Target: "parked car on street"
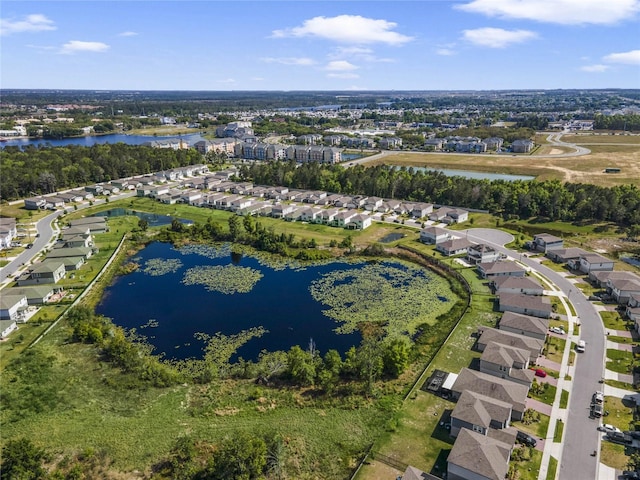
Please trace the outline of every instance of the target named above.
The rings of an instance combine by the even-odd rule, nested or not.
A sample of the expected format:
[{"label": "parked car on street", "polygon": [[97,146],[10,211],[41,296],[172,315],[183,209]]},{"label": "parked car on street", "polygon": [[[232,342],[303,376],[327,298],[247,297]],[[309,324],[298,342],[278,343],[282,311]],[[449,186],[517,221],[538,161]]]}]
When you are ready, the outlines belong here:
[{"label": "parked car on street", "polygon": [[603,416],[603,408],[601,404],[593,403],[591,406],[591,415],[594,417],[598,417],[598,418]]},{"label": "parked car on street", "polygon": [[606,434],[605,438],[611,442],[626,445],[631,445],[633,440],[630,436],[625,434],[621,432],[612,432]]},{"label": "parked car on street", "polygon": [[592,401],[593,403],[602,404],[604,400],[604,396],[603,392],[599,391],[595,391],[592,397]]},{"label": "parked car on street", "polygon": [[624,479],[629,480],[640,480],[640,472],[636,471],[623,471],[622,475]]},{"label": "parked car on street", "polygon": [[616,427],[612,425],[608,424],[604,424],[597,427],[597,430],[607,433],[622,433],[622,431]]}]

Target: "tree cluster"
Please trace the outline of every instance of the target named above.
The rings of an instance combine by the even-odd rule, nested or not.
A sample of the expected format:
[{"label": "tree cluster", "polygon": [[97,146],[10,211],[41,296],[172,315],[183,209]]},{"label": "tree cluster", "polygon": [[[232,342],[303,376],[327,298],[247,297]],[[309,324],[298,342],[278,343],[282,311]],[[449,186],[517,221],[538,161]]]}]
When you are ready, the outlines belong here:
[{"label": "tree cluster", "polygon": [[116,144],[101,144],[88,147],[72,145],[61,147],[38,147],[31,145],[23,148],[15,147],[5,147],[0,156],[0,169],[2,173],[2,181],[0,185],[0,198],[7,200],[28,197],[36,194],[51,193],[58,189],[71,188],[135,175],[152,173],[157,171],[201,163],[204,157],[194,149],[181,150],[165,149],[158,149],[146,146],[135,146],[118,143]]},{"label": "tree cluster", "polygon": [[595,116],[594,128],[600,130],[612,130],[635,131],[640,131],[640,114],[610,115],[605,115],[599,114]]}]

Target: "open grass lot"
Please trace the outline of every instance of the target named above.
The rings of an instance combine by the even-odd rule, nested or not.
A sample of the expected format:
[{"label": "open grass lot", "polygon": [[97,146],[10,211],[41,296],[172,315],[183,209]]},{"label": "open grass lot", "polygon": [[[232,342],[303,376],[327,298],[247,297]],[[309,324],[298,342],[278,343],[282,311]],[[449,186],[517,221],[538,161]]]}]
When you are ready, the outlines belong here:
[{"label": "open grass lot", "polygon": [[[416,395],[406,401],[398,419],[397,426],[394,431],[383,433],[374,446],[375,451],[430,473],[438,464],[438,471],[446,471],[446,457],[452,447],[454,439],[449,437],[449,432],[439,425],[444,413],[449,413],[454,409],[455,404],[439,397],[419,390]],[[377,463],[366,465],[360,470],[357,478],[362,480],[381,478]]]},{"label": "open grass lot", "polygon": [[569,143],[580,144],[635,144],[640,145],[640,135],[622,135],[600,134],[569,134],[562,136],[562,140]]},{"label": "open grass lot", "polygon": [[[515,156],[490,154],[470,155],[457,155],[442,153],[400,152],[384,152],[384,156],[371,160],[370,165],[382,164],[421,167],[457,169],[484,172],[531,175],[538,180],[556,179],[578,183],[591,183],[603,186],[609,186],[632,183],[640,186],[640,145],[619,145],[589,146],[593,153],[587,155],[572,157],[541,157],[535,155],[562,153],[566,147],[542,146],[532,155],[519,155]],[[621,174],[604,174],[604,167],[615,167],[623,169]]]},{"label": "open grass lot", "polygon": [[623,351],[615,349],[607,349],[606,355],[608,360],[606,363],[606,369],[619,373],[626,374],[630,374],[632,369],[633,363],[633,355],[631,352]]},{"label": "open grass lot", "polygon": [[620,470],[624,470],[629,460],[630,451],[623,445],[616,444],[605,440],[603,440],[601,444],[600,459],[601,462],[610,467]]},{"label": "open grass lot", "polygon": [[633,420],[633,406],[631,402],[627,400],[623,400],[619,398],[606,395],[604,405],[604,410],[610,412],[603,423],[608,423],[613,425],[624,431],[632,429],[631,424]]},{"label": "open grass lot", "polygon": [[545,357],[549,360],[558,363],[562,363],[563,352],[565,348],[566,340],[562,338],[548,336],[545,345]]},{"label": "open grass lot", "polygon": [[50,210],[40,210],[36,211],[30,210],[26,210],[22,201],[12,204],[4,203],[0,205],[0,216],[5,217],[14,217],[20,222],[35,222],[52,213]]},{"label": "open grass lot", "polygon": [[612,311],[601,311],[600,315],[603,321],[605,328],[615,330],[628,330],[628,322],[620,316],[618,312]]}]

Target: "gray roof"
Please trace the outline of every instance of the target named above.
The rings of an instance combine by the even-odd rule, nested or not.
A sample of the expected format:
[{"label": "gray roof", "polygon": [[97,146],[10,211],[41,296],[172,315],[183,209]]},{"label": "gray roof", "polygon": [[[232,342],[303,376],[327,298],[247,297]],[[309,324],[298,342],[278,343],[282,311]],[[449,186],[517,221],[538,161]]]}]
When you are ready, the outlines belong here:
[{"label": "gray roof", "polygon": [[614,261],[608,258],[596,253],[587,253],[589,254],[581,255],[580,257],[581,261],[583,259],[587,262],[591,264],[594,263],[614,263]]},{"label": "gray roof", "polygon": [[640,292],[640,276],[635,278],[617,278],[609,279],[608,283],[612,286],[611,287],[617,289],[615,290]]},{"label": "gray roof", "polygon": [[31,286],[13,287],[8,290],[4,290],[4,292],[10,294],[23,295],[28,298],[43,298],[53,292],[54,288],[52,285],[35,285]]},{"label": "gray roof", "polygon": [[553,249],[549,253],[556,257],[567,260],[571,259],[578,258],[583,255],[588,254],[584,249],[577,247],[571,247],[567,248]]},{"label": "gray roof", "polygon": [[52,273],[59,269],[60,267],[64,268],[64,262],[60,260],[49,260],[45,259],[45,261],[36,264],[29,270],[33,273]]},{"label": "gray roof", "polygon": [[438,248],[445,250],[459,250],[467,248],[474,244],[465,238],[453,238],[443,242],[438,245]]},{"label": "gray roof", "polygon": [[505,276],[494,279],[494,283],[498,289],[543,289],[542,285],[538,281],[531,277],[523,277]]},{"label": "gray roof", "polygon": [[516,412],[524,412],[526,407],[525,403],[529,389],[527,386],[467,368],[463,368],[452,387],[452,391],[460,393],[467,390],[487,396],[491,398],[511,404]]},{"label": "gray roof", "polygon": [[91,248],[87,247],[73,247],[71,248],[56,248],[47,254],[47,259],[69,257],[73,257],[80,256],[85,257],[91,252]]},{"label": "gray roof", "polygon": [[492,341],[487,344],[480,360],[511,368],[517,363],[525,365],[529,360],[529,351],[525,349],[502,344]]},{"label": "gray roof", "polygon": [[529,310],[538,310],[547,312],[550,314],[552,310],[549,298],[542,296],[538,296],[515,293],[501,293],[499,296],[499,301],[501,306],[505,306],[505,305],[522,308],[526,308]]},{"label": "gray roof", "polygon": [[505,424],[510,418],[512,408],[510,403],[494,399],[481,394],[466,390],[461,394],[451,415],[452,418],[457,418],[464,422],[489,428],[492,420]]},{"label": "gray roof", "polygon": [[462,429],[459,434],[450,453],[447,460],[449,464],[453,464],[491,480],[504,480],[508,471],[508,464],[510,457],[511,450],[513,446],[487,436],[472,431],[467,429]]},{"label": "gray roof", "polygon": [[630,279],[635,279],[638,277],[635,273],[627,271],[596,271],[589,274],[592,276],[599,282],[603,282],[609,279],[623,279],[621,278]]},{"label": "gray roof", "polygon": [[514,262],[510,261],[501,261],[497,262],[482,263],[478,264],[478,268],[484,271],[486,275],[490,275],[494,274],[514,272],[522,272],[526,270],[519,265]]},{"label": "gray roof", "polygon": [[561,238],[550,234],[544,233],[540,234],[538,234],[534,235],[534,241],[538,240],[542,240],[545,244],[548,243],[552,243],[561,242],[564,240]]},{"label": "gray roof", "polygon": [[18,295],[8,294],[4,293],[0,299],[0,309],[8,310],[12,307],[14,307],[17,303],[21,302],[25,295]]},{"label": "gray roof", "polygon": [[498,328],[506,327],[538,334],[546,334],[549,327],[549,320],[547,319],[525,315],[513,312],[505,312],[502,316],[499,322]]},{"label": "gray roof", "polygon": [[479,339],[478,340],[478,344],[487,345],[492,342],[498,343],[508,347],[516,348],[525,350],[529,352],[531,358],[536,358],[542,351],[544,344],[543,340],[492,328],[483,328]]},{"label": "gray roof", "polygon": [[405,471],[402,477],[402,480],[427,480],[433,478],[438,478],[436,477],[432,477],[431,475],[424,472],[412,466],[408,466]]},{"label": "gray roof", "polygon": [[69,225],[72,226],[77,226],[94,224],[99,223],[106,223],[106,218],[102,216],[98,216],[94,217],[84,217],[82,218],[69,221]]}]

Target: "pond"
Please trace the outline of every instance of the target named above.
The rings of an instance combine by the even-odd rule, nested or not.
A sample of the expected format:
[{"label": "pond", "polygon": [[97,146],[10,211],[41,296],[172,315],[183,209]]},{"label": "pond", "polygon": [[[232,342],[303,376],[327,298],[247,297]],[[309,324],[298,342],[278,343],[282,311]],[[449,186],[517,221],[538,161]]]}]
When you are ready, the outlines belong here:
[{"label": "pond", "polygon": [[397,233],[393,232],[395,233],[389,233],[379,240],[380,243],[391,243],[401,239],[406,235],[402,233]]},{"label": "pond", "polygon": [[[385,322],[389,334],[403,332],[410,335],[417,331],[418,323],[428,322],[451,308],[453,296],[447,281],[427,270],[399,262],[386,261],[353,263],[339,261],[300,268],[268,266],[257,258],[232,253],[229,246],[216,248],[199,246],[176,250],[168,243],[153,242],[129,260],[141,265],[137,271],[116,278],[106,291],[95,312],[111,318],[115,324],[129,329],[133,328],[168,359],[201,358],[204,344],[193,336],[197,333],[233,335],[257,327],[263,327],[268,333],[250,340],[237,351],[237,356],[255,361],[261,351],[289,350],[294,344],[306,349],[311,339],[322,354],[333,348],[343,354],[352,346],[360,344],[361,336],[357,329],[357,321]],[[406,305],[399,304],[396,313],[400,323],[394,317],[386,303],[392,296],[406,299]],[[418,290],[408,283],[420,278],[422,282]],[[406,292],[398,293],[404,285]]]},{"label": "pond", "polygon": [[[447,176],[453,177],[458,176],[470,179],[478,179],[482,180],[484,179],[492,181],[494,180],[513,181],[530,181],[535,179],[535,176],[523,175],[519,175],[495,173],[472,171],[452,169],[439,169],[423,167],[412,167],[415,171],[432,172],[440,172]],[[395,168],[401,168],[400,166]]]},{"label": "pond", "polygon": [[[93,216],[111,217],[128,216],[134,216],[147,221],[150,227],[163,226],[170,225],[175,218],[167,215],[161,215],[121,208],[114,208],[97,213]],[[193,223],[192,221],[187,219],[177,218],[177,220],[184,224],[188,225]]]}]

